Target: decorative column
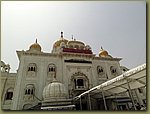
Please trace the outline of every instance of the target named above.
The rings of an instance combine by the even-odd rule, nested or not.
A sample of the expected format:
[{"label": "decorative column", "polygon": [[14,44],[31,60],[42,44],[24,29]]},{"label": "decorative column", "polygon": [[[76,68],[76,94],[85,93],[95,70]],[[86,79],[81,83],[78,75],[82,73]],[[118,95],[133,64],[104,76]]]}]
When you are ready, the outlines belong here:
[{"label": "decorative column", "polygon": [[91,104],[90,93],[88,93],[88,98],[89,110],[91,110]]},{"label": "decorative column", "polygon": [[131,90],[129,83],[127,78],[126,77],[126,79],[128,87],[129,92],[128,90],[129,93],[130,99],[131,97],[132,103],[133,105],[135,110],[137,110],[135,104],[133,96]]},{"label": "decorative column", "polygon": [[115,95],[116,103],[116,108],[118,111],[117,105],[118,107],[118,103],[116,94],[113,95]]},{"label": "decorative column", "polygon": [[107,110],[107,104],[106,106],[105,96],[103,91],[103,87],[102,89],[102,93],[104,104],[105,110]]},{"label": "decorative column", "polygon": [[82,98],[80,96],[80,110],[82,110]]}]

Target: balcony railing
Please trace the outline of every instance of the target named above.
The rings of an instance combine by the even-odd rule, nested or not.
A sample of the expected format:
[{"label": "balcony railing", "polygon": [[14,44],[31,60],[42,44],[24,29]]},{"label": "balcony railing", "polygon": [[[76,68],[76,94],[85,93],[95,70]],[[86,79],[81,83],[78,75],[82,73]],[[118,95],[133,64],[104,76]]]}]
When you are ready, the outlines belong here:
[{"label": "balcony railing", "polygon": [[91,50],[79,49],[75,49],[67,48],[63,48],[63,52],[78,53],[91,54],[92,54],[92,51]]}]

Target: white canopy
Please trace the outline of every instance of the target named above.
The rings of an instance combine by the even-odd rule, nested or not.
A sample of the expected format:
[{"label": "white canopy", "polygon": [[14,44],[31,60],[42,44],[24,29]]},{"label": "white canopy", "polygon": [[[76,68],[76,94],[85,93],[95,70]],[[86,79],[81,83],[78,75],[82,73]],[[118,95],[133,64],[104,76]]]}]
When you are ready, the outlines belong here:
[{"label": "white canopy", "polygon": [[[134,89],[146,86],[146,64],[142,64],[144,65],[141,65],[126,72],[125,72],[119,76],[116,77],[97,86],[96,86],[85,92],[84,92],[78,96],[73,99],[77,99],[86,94],[90,92],[97,93],[101,92],[103,90],[105,92],[105,96],[110,96],[108,95],[120,93],[127,91],[129,88],[130,85],[130,89]],[[129,87],[128,85],[129,83]]]},{"label": "white canopy", "polygon": [[53,106],[41,107],[41,109],[61,109],[74,108],[76,106],[74,105],[65,105],[61,106]]}]

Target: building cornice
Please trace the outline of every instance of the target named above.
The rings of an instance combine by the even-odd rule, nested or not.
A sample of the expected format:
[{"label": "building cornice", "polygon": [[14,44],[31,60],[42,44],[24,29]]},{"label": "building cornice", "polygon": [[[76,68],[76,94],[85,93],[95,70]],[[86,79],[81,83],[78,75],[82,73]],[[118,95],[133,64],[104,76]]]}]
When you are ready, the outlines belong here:
[{"label": "building cornice", "polygon": [[94,57],[93,60],[106,60],[115,61],[119,61],[123,59],[121,58],[114,58],[102,57]]},{"label": "building cornice", "polygon": [[22,51],[16,51],[19,59],[20,61],[20,57],[23,55],[27,55],[36,56],[54,56],[54,57],[58,56],[62,57],[60,56],[75,56],[82,57],[80,56],[89,57],[93,57],[96,55],[94,54],[87,54],[73,53],[67,53],[63,52],[59,53],[49,53],[41,52],[37,53]]},{"label": "building cornice", "polygon": [[96,54],[88,54],[74,53],[68,53],[64,52],[56,53],[49,53],[41,52],[37,53],[22,51],[16,51],[19,59],[20,61],[20,57],[23,55],[34,56],[46,56],[44,57],[49,56],[51,56],[56,57],[56,56],[60,57],[64,56],[65,58],[65,56],[76,57],[86,57],[90,58],[94,60],[106,60],[115,61],[119,61],[123,59],[121,58],[115,58],[101,57],[96,57]]}]

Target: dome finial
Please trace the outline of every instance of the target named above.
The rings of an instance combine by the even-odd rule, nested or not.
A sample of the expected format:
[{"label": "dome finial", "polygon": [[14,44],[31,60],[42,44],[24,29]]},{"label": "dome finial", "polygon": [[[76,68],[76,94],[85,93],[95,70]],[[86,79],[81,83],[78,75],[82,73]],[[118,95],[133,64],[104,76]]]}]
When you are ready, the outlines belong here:
[{"label": "dome finial", "polygon": [[72,36],[72,41],[73,39],[73,34]]},{"label": "dome finial", "polygon": [[63,32],[61,32],[61,38],[63,38]]},{"label": "dome finial", "polygon": [[37,43],[37,39],[36,37],[36,42],[34,43]]}]

